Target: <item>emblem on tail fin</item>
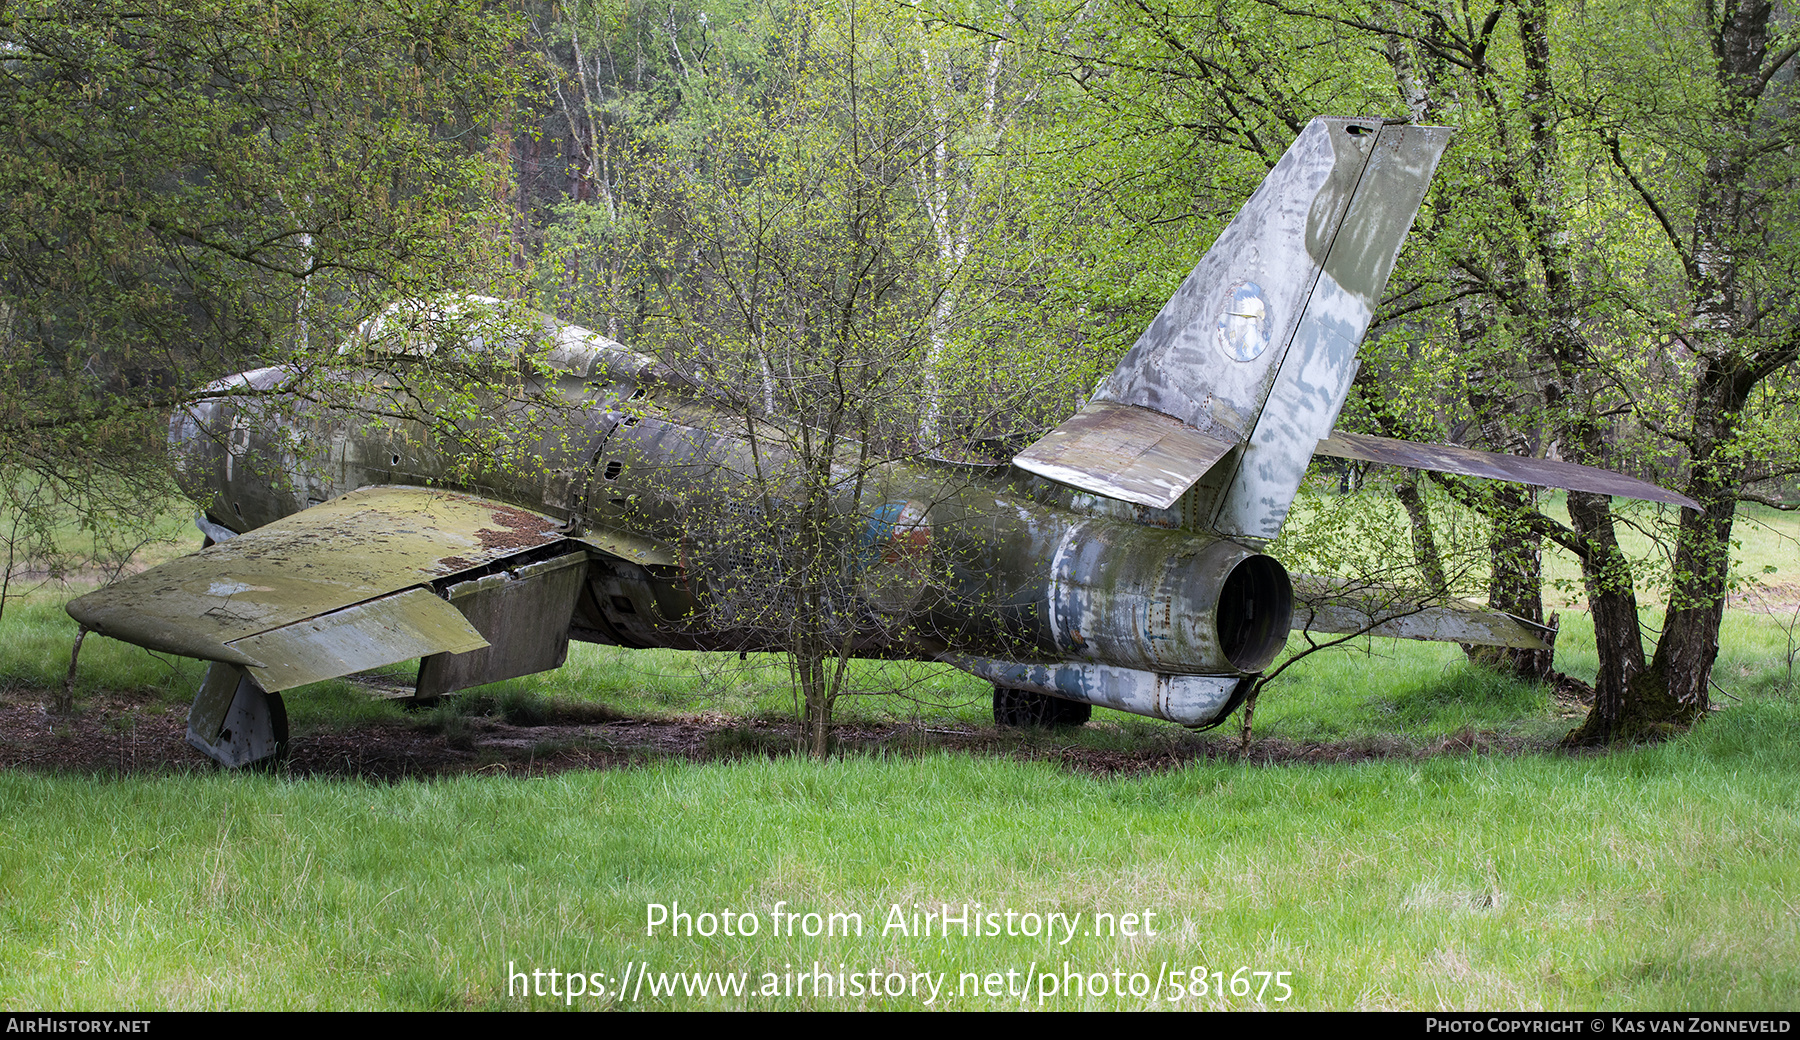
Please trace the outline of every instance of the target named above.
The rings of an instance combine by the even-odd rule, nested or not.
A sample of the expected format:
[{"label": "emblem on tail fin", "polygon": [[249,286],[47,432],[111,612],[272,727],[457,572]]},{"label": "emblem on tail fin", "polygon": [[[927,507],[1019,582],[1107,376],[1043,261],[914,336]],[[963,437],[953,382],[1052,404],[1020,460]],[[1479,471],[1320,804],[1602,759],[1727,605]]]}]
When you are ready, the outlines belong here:
[{"label": "emblem on tail fin", "polygon": [[[1276,535],[1317,441],[1329,433],[1354,371],[1355,352],[1450,134],[1446,128],[1382,124],[1379,120],[1319,118],[1307,126],[1097,392],[1087,409],[1014,459],[1020,467],[1087,490],[1165,509],[1200,485],[1200,525],[1238,536],[1266,539]],[[1128,445],[1167,425],[1169,418],[1218,446],[1172,465],[1137,459],[1116,469],[1120,432]],[[1105,430],[1115,441],[1111,451],[1095,439],[1092,417],[1106,413]],[[1160,481],[1135,471],[1160,468]],[[1144,451],[1170,437],[1166,429]]]},{"label": "emblem on tail fin", "polygon": [[1243,281],[1234,286],[1227,296],[1226,305],[1218,320],[1219,345],[1232,360],[1242,362],[1253,361],[1265,351],[1269,343],[1268,314],[1261,287],[1250,281]]}]

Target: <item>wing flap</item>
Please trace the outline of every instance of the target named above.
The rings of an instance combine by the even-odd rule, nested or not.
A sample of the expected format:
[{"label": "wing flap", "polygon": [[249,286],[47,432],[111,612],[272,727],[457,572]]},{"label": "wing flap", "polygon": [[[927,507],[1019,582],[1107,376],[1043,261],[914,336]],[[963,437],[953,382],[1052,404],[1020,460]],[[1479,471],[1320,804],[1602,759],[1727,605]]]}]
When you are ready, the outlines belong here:
[{"label": "wing flap", "polygon": [[450,586],[448,608],[487,638],[471,652],[449,650],[424,657],[416,687],[416,696],[429,699],[449,692],[560,667],[566,657],[571,615],[586,576],[587,552],[577,552]]},{"label": "wing flap", "polygon": [[649,538],[623,532],[602,529],[575,536],[572,540],[601,553],[628,562],[641,565],[679,566],[680,561],[679,555],[673,548]]},{"label": "wing flap", "polygon": [[234,641],[230,646],[263,663],[247,668],[264,690],[272,692],[437,653],[467,653],[490,645],[457,608],[426,589],[417,587]]},{"label": "wing flap", "polygon": [[1236,444],[1202,433],[1171,416],[1148,408],[1096,400],[1013,458],[1014,464],[1025,470],[1095,494],[1162,509],[1169,508]]},{"label": "wing flap", "polygon": [[1603,469],[1571,463],[1481,451],[1457,446],[1418,443],[1376,436],[1335,431],[1317,444],[1316,454],[1404,467],[1625,497],[1680,505],[1700,511],[1694,499],[1641,480]]}]

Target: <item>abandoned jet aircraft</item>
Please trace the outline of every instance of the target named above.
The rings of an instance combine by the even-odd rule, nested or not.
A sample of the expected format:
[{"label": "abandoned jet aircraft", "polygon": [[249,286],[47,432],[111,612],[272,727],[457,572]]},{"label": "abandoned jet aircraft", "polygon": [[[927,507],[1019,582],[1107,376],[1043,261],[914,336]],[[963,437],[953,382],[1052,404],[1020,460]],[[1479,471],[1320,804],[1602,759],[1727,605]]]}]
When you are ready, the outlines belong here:
[{"label": "abandoned jet aircraft", "polygon": [[[1086,407],[1010,460],[985,467],[925,460],[877,465],[837,507],[846,586],[824,609],[855,654],[948,662],[994,683],[998,721],[1080,721],[1093,703],[1195,727],[1222,721],[1295,627],[1351,632],[1377,624],[1352,603],[1297,613],[1290,575],[1261,549],[1278,534],[1314,453],[1693,505],[1661,488],[1597,469],[1332,432],[1356,367],[1356,352],[1450,133],[1442,128],[1324,117],[1309,124]],[[175,415],[170,432],[185,479],[211,501],[199,522],[210,547],[72,601],[67,609],[87,629],[150,648],[213,662],[189,715],[189,742],[226,766],[276,756],[287,739],[282,690],[419,657],[418,698],[559,667],[571,638],[623,646],[715,650],[779,650],[787,634],[768,618],[770,541],[782,538],[779,515],[762,514],[762,533],[697,534],[683,512],[743,475],[749,450],[698,391],[658,362],[585,330],[539,319],[547,384],[569,407],[544,411],[523,451],[537,463],[511,474],[452,469],[402,423],[375,422],[351,408],[316,414],[305,431],[271,409],[295,373],[271,367],[220,381]],[[1535,635],[1505,615],[1437,603],[1375,630],[1386,634],[1536,646]],[[363,326],[366,349],[400,358],[436,349],[389,312]],[[365,379],[378,399],[391,370],[373,361]],[[466,338],[459,349],[501,351]]]}]

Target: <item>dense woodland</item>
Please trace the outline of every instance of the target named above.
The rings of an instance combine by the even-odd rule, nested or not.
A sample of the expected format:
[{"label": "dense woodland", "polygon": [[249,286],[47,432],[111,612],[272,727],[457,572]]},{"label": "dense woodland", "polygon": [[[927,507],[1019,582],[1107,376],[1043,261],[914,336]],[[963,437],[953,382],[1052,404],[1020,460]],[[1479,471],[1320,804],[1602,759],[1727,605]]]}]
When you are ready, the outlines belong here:
[{"label": "dense woodland", "polygon": [[[1796,468],[1800,232],[1792,18],[1762,0],[1672,2],[1109,0],[1067,4],[854,0],[822,10],[770,0],[624,0],[494,5],[461,1],[121,4],[15,2],[0,9],[0,479],[11,559],[49,557],[60,525],[77,524],[115,558],[172,496],[159,449],[169,407],[206,380],[265,363],[331,369],[344,332],[389,301],[457,290],[525,301],[662,357],[725,399],[896,454],[1016,446],[1068,414],[1111,368],[1308,118],[1347,113],[1446,124],[1458,130],[1371,332],[1345,427],[1606,466],[1685,491],[1706,511],[1618,513],[1605,496],[1570,493],[1567,524],[1541,511],[1532,490],[1391,474],[1412,524],[1406,563],[1418,580],[1464,594],[1438,503],[1456,502],[1482,516],[1483,591],[1502,610],[1542,620],[1541,545],[1551,541],[1579,558],[1601,653],[1596,705],[1577,742],[1682,729],[1706,711],[1737,501],[1781,504]],[[1634,568],[1617,546],[1625,522],[1650,527],[1667,548],[1666,568]],[[1489,664],[1544,676],[1548,654],[1518,654]],[[1322,534],[1292,552],[1330,553]]]}]

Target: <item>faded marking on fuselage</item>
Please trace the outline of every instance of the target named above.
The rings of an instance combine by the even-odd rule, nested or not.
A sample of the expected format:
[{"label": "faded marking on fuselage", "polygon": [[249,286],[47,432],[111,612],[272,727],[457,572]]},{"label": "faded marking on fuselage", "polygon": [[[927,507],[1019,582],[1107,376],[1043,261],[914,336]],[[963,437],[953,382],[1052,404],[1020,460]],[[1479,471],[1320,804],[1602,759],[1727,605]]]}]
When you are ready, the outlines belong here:
[{"label": "faded marking on fuselage", "polygon": [[[1063,647],[1070,646],[1069,628],[1064,619],[1065,612],[1069,611],[1068,600],[1073,592],[1063,578],[1070,570],[1071,557],[1076,553],[1085,537],[1087,523],[1077,523],[1067,528],[1052,555],[1047,584],[1049,593],[1048,600],[1047,620],[1053,645]],[[1086,618],[1076,617],[1077,632]]]}]

